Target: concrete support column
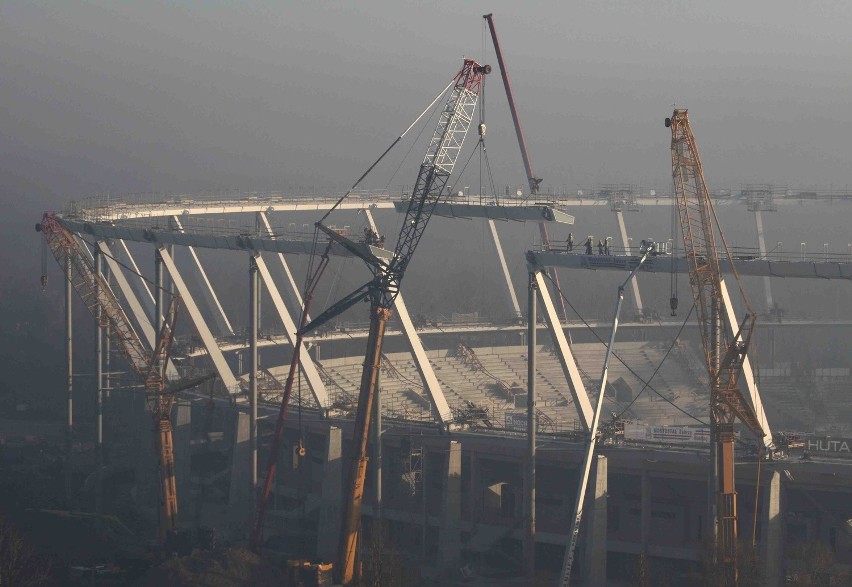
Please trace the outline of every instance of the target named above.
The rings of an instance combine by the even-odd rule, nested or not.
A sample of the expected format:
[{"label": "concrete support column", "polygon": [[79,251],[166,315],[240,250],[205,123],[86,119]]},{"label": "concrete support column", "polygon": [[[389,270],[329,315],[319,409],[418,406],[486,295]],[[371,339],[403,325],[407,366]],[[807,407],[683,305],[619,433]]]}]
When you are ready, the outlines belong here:
[{"label": "concrete support column", "polygon": [[[180,511],[191,512],[193,508],[190,492],[191,462],[191,442],[192,438],[191,427],[191,402],[187,400],[178,400],[175,405],[173,419],[173,437],[176,485],[176,489]],[[184,516],[183,520],[188,520],[190,516]]]},{"label": "concrete support column", "polygon": [[608,464],[606,456],[596,455],[594,477],[592,481],[593,500],[586,532],[586,545],[584,567],[586,574],[585,584],[591,587],[606,584],[607,544],[607,510],[608,488]]},{"label": "concrete support column", "polygon": [[651,526],[651,505],[652,501],[651,494],[651,481],[646,467],[643,466],[641,474],[641,551],[647,553],[650,538]]},{"label": "concrete support column", "polygon": [[248,527],[249,515],[249,503],[251,498],[249,477],[251,452],[250,447],[250,421],[249,414],[242,412],[236,412],[234,424],[235,429],[232,448],[232,456],[229,498],[230,524],[237,534],[242,535]]},{"label": "concrete support column", "polygon": [[461,491],[461,442],[450,440],[446,463],[446,474],[443,493],[442,516],[438,554],[438,564],[441,569],[455,569],[459,568],[460,554]]},{"label": "concrete support column", "polygon": [[782,499],[781,475],[779,471],[773,471],[767,490],[765,524],[763,535],[765,568],[764,573],[764,584],[769,587],[776,587],[782,585],[785,576],[783,555],[784,551],[784,521]]},{"label": "concrete support column", "polygon": [[66,425],[66,455],[65,488],[66,499],[71,501],[72,485],[72,454],[73,432],[73,326],[72,315],[73,293],[71,256],[67,255],[65,265],[65,333],[67,402]]},{"label": "concrete support column", "polygon": [[325,462],[323,472],[317,541],[317,554],[320,559],[327,562],[337,561],[337,553],[342,517],[342,508],[343,492],[342,484],[343,478],[342,455],[342,432],[340,428],[331,426],[328,431],[328,439]]}]

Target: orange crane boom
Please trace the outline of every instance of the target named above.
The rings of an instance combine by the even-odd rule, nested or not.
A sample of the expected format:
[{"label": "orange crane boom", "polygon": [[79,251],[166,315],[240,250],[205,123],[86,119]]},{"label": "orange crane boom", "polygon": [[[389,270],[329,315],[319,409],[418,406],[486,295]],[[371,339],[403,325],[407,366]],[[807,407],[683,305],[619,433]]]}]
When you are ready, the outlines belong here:
[{"label": "orange crane boom", "polygon": [[739,418],[758,438],[763,438],[763,430],[756,414],[739,389],[738,382],[753,334],[756,319],[735,270],[734,275],[745,311],[742,322],[726,326],[727,314],[724,310],[723,283],[719,263],[720,252],[717,246],[717,233],[723,254],[734,264],[719,225],[706,183],[699,153],[689,122],[687,110],[678,109],[664,122],[671,130],[671,154],[675,204],[679,217],[690,282],[699,323],[706,365],[710,382],[711,450],[713,454],[713,490],[715,494],[714,539],[717,556],[724,567],[727,584],[735,585],[737,581],[737,507],[734,471],[734,421]]},{"label": "orange crane boom", "polygon": [[153,352],[148,351],[132,327],[128,318],[103,276],[97,271],[82,246],[54,213],[45,213],[41,223],[35,228],[43,233],[48,247],[61,267],[70,266],[72,285],[91,314],[101,321],[101,326],[109,328],[132,369],[145,387],[147,406],[153,420],[160,481],[160,519],[158,539],[165,544],[170,532],[177,531],[178,504],[175,477],[171,414],[177,392],[197,385],[212,377],[208,375],[184,382],[173,388],[166,389],[166,372],[180,301],[179,295],[172,296]]}]

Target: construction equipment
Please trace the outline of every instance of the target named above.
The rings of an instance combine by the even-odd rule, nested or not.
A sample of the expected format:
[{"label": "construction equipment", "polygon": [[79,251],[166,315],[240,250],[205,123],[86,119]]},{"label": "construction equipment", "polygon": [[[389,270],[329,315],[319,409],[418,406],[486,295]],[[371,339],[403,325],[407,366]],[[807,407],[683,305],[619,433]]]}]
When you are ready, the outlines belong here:
[{"label": "construction equipment", "polygon": [[735,269],[734,273],[744,310],[744,317],[739,324],[730,324],[725,301],[727,290],[720,271],[717,233],[723,253],[734,268],[734,263],[718,221],[706,183],[698,150],[685,108],[675,109],[671,118],[665,119],[665,126],[671,128],[671,154],[675,204],[679,217],[690,281],[701,334],[710,385],[711,450],[712,460],[711,491],[717,498],[711,501],[715,555],[724,570],[726,585],[737,585],[737,498],[734,475],[734,421],[739,419],[761,440],[764,433],[757,414],[737,387],[753,334],[756,317],[750,306]]},{"label": "construction equipment", "polygon": [[167,389],[166,368],[168,364],[180,300],[179,295],[173,295],[165,314],[155,348],[150,352],[146,349],[105,279],[95,267],[82,245],[69,230],[64,227],[55,213],[45,213],[36,230],[42,232],[48,247],[61,267],[69,271],[72,285],[91,314],[100,321],[100,326],[111,330],[133,371],[140,379],[145,389],[147,407],[151,415],[160,476],[160,520],[158,538],[162,545],[178,530],[178,505],[176,488],[171,413],[177,392],[196,386],[214,376],[209,375],[186,381]]},{"label": "construction equipment", "polygon": [[618,322],[626,287],[632,281],[639,269],[653,252],[653,246],[645,246],[645,240],[640,251],[642,257],[622,284],[618,287],[616,304],[611,331],[602,369],[600,388],[592,421],[588,434],[584,462],[576,497],[571,529],[558,585],[562,587],[568,587],[574,560],[574,555],[579,535],[582,518],[586,490],[590,474],[594,451],[598,438],[598,427],[608,381],[608,367],[618,327]]},{"label": "construction equipment", "polygon": [[[319,222],[314,226],[329,238],[329,248],[334,244],[341,246],[363,260],[374,275],[372,279],[307,323],[306,317],[316,283],[328,262],[328,248],[316,269],[310,269],[301,319],[270,455],[266,480],[259,494],[251,540],[252,549],[258,550],[262,539],[263,521],[272,481],[283,422],[292,388],[303,336],[360,302],[370,302],[370,326],[360,388],[354,433],[355,458],[347,480],[343,524],[336,570],[342,583],[348,586],[355,578],[362,500],[368,460],[367,453],[373,403],[381,363],[383,336],[403,277],[435,208],[446,187],[471,124],[484,76],[492,70],[489,65],[482,66],[472,59],[465,59],[462,67],[448,88],[452,89],[440,116],[411,194],[392,258],[388,260],[377,258],[366,243],[358,243]],[[385,153],[397,143],[398,138]]]},{"label": "construction equipment", "polygon": [[[543,178],[536,178],[528,152],[510,82],[507,68],[504,61],[493,18],[493,14],[482,15],[488,25],[499,66],[518,142],[531,195],[537,195]],[[538,222],[543,245],[550,250],[551,244],[546,223]],[[556,268],[551,268],[547,271],[556,288],[560,288],[559,278]],[[560,305],[562,316],[567,322],[568,314],[564,299],[558,295],[557,300]]]}]

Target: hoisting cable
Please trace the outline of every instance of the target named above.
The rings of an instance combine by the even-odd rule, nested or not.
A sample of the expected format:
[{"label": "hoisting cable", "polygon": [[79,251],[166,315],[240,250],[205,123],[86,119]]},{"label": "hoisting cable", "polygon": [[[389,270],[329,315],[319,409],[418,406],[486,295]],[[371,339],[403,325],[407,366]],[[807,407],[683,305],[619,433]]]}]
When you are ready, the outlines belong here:
[{"label": "hoisting cable", "polygon": [[398,173],[407,159],[413,149],[419,142],[420,138],[425,130],[430,127],[429,123],[432,119],[440,107],[440,103],[436,101],[428,119],[425,122],[406,152],[405,156],[401,159],[399,164],[385,186],[385,190],[388,190],[391,183]]},{"label": "hoisting cable", "polygon": [[167,287],[163,286],[159,286],[153,281],[144,276],[142,273],[126,264],[111,254],[105,252],[98,247],[95,246],[95,244],[90,242],[82,238],[80,239],[94,250],[97,249],[98,253],[112,260],[121,267],[130,273],[138,277],[145,282],[154,287],[164,291],[164,292],[171,293]]},{"label": "hoisting cable", "polygon": [[[682,409],[657,390],[648,382],[637,373],[617,354],[613,351],[612,356],[616,358],[629,372],[662,399],[671,405],[683,414],[705,426],[710,426],[706,422]],[[542,273],[552,283],[554,288],[587,328],[595,337],[600,342],[605,345],[606,344],[588,322],[582,316],[552,280],[546,271]]]},{"label": "hoisting cable", "polygon": [[324,215],[319,221],[321,223],[336,209],[367,176],[419,121],[446,93],[455,82],[455,77],[448,84],[410,125],[401,135],[394,140],[391,144],[379,157],[358,179],[350,188]]},{"label": "hoisting cable", "polygon": [[674,348],[690,318],[695,308],[694,303],[676,335],[673,339],[671,344],[662,359],[657,366],[640,391],[623,410],[618,416],[619,419],[628,411],[645,390],[656,375]]}]

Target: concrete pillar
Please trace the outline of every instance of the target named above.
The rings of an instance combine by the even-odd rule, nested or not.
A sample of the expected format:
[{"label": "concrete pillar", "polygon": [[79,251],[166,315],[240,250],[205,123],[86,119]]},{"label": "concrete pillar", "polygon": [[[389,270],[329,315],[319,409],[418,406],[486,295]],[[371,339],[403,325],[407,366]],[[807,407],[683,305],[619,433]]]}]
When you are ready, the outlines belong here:
[{"label": "concrete pillar", "polygon": [[784,520],[782,506],[782,498],[781,475],[779,471],[773,471],[767,490],[765,524],[763,535],[765,568],[764,572],[765,584],[769,587],[775,587],[783,584],[781,580],[785,578],[783,557],[784,549]]},{"label": "concrete pillar", "polygon": [[[191,415],[192,403],[187,400],[178,400],[175,405],[173,419],[173,440],[176,478],[176,488],[178,499],[179,512],[183,511],[188,513],[192,511],[192,501],[190,493],[191,461]],[[178,519],[188,520],[190,516],[184,516]]]},{"label": "concrete pillar", "polygon": [[641,551],[647,555],[647,549],[650,541],[651,523],[651,482],[647,469],[643,466],[641,477]]},{"label": "concrete pillar", "polygon": [[589,514],[586,531],[586,544],[584,566],[586,578],[585,584],[591,586],[606,585],[607,546],[607,510],[608,488],[608,464],[606,456],[596,455],[594,477],[591,486],[593,493],[593,502]]},{"label": "concrete pillar", "polygon": [[441,569],[455,569],[459,568],[460,553],[461,490],[461,442],[450,440],[446,463],[446,476],[443,491],[442,524],[441,523],[438,556],[438,564]]},{"label": "concrete pillar", "polygon": [[233,440],[230,488],[229,495],[230,524],[239,534],[248,529],[249,505],[251,497],[250,490],[250,429],[249,414],[237,411],[234,424],[235,430]]},{"label": "concrete pillar", "polygon": [[340,428],[331,426],[328,431],[328,439],[321,491],[321,500],[317,538],[317,555],[323,562],[336,562],[342,516],[342,501],[343,497],[342,484],[343,475],[342,458],[342,432]]}]

